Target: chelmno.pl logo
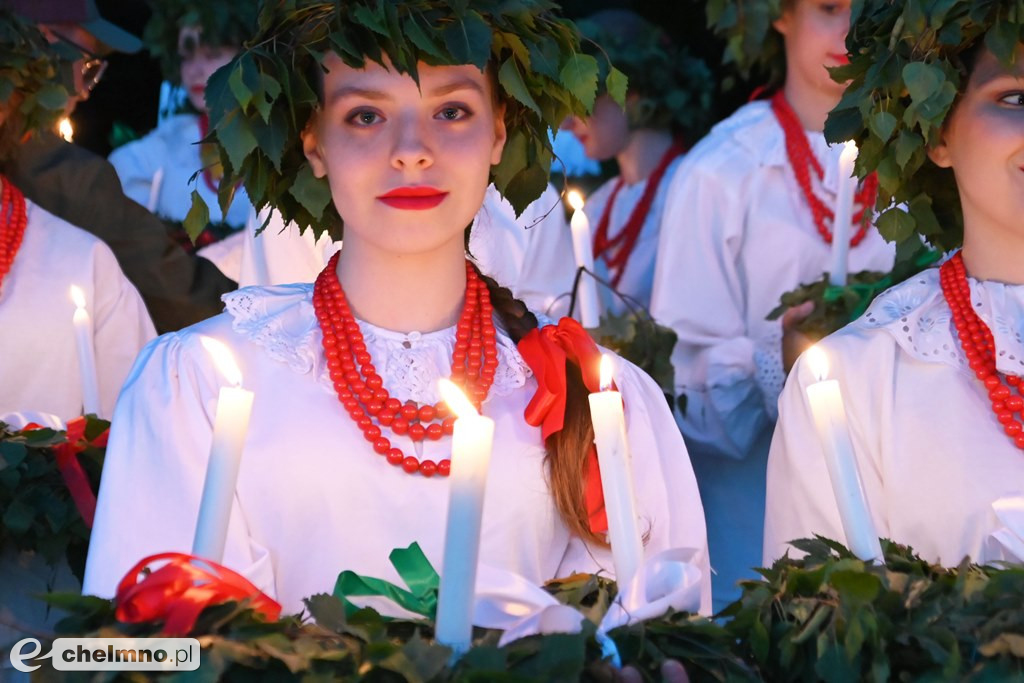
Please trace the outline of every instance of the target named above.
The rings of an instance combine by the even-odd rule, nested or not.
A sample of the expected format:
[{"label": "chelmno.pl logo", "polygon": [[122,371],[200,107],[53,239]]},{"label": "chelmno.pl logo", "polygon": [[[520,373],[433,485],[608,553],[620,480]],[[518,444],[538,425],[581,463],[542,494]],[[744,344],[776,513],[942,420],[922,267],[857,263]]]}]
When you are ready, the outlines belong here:
[{"label": "chelmno.pl logo", "polygon": [[40,668],[47,659],[54,669],[64,671],[86,670],[97,671],[187,671],[198,669],[200,662],[200,646],[198,640],[193,638],[57,638],[48,654],[41,654],[42,648],[40,641],[33,638],[27,638],[14,643],[10,652],[11,663],[14,669],[28,673]]}]

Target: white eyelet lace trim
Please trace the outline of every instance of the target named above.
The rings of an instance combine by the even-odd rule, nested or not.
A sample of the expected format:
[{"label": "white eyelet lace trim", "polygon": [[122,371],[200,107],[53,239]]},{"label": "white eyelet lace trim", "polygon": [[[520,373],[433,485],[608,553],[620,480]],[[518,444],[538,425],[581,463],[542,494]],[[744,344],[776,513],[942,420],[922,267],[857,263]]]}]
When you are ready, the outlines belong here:
[{"label": "white eyelet lace trim", "polygon": [[[867,328],[887,330],[908,354],[920,360],[943,363],[973,375],[956,335],[949,308],[942,293],[938,268],[931,268],[888,290],[877,297],[865,313],[854,324]],[[1003,373],[1024,375],[1024,286],[969,279],[972,302],[979,316],[991,328],[997,351],[997,369]]]},{"label": "white eyelet lace trim", "polygon": [[[281,287],[249,287],[224,295],[223,300],[235,331],[265,349],[270,357],[300,374],[315,373],[319,384],[328,392],[335,392],[324,361],[321,345],[322,338],[311,303],[312,285],[289,285]],[[364,340],[387,390],[401,401],[411,400],[421,403],[435,403],[439,400],[438,379],[451,375],[451,356],[455,342],[455,327],[426,334],[393,332],[359,321]],[[497,341],[498,365],[489,397],[506,396],[524,385],[532,373],[510,338],[498,328]]]},{"label": "white eyelet lace trim", "polygon": [[769,417],[773,420],[777,419],[778,407],[778,400],[787,377],[783,370],[782,349],[782,332],[780,328],[763,339],[756,341],[754,350],[755,378],[762,391],[765,401],[765,407]]}]

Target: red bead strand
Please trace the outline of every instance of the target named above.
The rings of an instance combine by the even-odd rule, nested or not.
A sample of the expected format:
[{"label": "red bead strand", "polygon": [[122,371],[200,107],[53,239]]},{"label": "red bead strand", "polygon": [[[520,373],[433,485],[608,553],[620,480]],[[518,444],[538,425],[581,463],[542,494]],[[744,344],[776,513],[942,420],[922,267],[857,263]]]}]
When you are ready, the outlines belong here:
[{"label": "red bead strand", "polygon": [[940,281],[946,301],[950,308],[962,349],[975,376],[985,385],[996,417],[1007,435],[1019,449],[1024,449],[1024,400],[1021,389],[1021,376],[1001,374],[996,367],[996,351],[994,339],[989,327],[977,314],[971,302],[969,283],[961,254],[959,252],[940,267]]},{"label": "red bead strand", "polygon": [[0,179],[3,187],[0,197],[0,287],[11,268],[22,243],[24,234],[27,224],[27,215],[25,198],[20,191],[4,177]]},{"label": "red bead strand", "polygon": [[[771,106],[774,114],[784,133],[787,155],[795,176],[812,214],[817,230],[827,244],[832,244],[833,231],[825,224],[834,222],[834,211],[813,192],[809,170],[813,170],[819,182],[823,179],[824,173],[820,163],[811,149],[798,117],[780,89],[771,99]],[[853,222],[859,227],[850,240],[850,246],[856,246],[866,237],[870,224],[870,212],[876,201],[878,186],[877,174],[872,173],[865,180],[855,195],[855,202],[861,208],[853,217]]]},{"label": "red bead strand", "polygon": [[[419,461],[393,446],[385,431],[417,441],[428,439],[436,441],[453,433],[454,422],[445,403],[419,405],[411,400],[403,404],[388,392],[374,366],[357,321],[352,314],[336,274],[337,253],[318,277],[314,287],[313,305],[323,336],[323,347],[329,373],[340,402],[376,452],[392,464],[411,474],[448,476],[450,467],[448,459],[436,463],[430,460]],[[498,361],[492,307],[487,286],[479,277],[474,267],[467,260],[466,267],[467,282],[464,308],[456,327],[456,339],[453,350],[451,380],[464,387],[466,394],[479,410],[493,383]]]}]

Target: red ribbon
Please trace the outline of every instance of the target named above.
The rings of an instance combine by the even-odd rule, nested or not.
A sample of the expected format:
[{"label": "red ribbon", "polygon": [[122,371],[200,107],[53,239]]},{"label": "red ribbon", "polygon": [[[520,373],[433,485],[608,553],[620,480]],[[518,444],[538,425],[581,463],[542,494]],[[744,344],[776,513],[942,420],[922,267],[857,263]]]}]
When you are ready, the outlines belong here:
[{"label": "red ribbon", "polygon": [[[88,528],[92,528],[97,500],[77,455],[89,447],[105,447],[109,436],[109,428],[105,430],[91,442],[86,439],[85,432],[87,421],[84,417],[77,417],[68,422],[66,429],[66,441],[53,447],[58,469],[81,516]],[[31,423],[25,426],[24,431],[43,429],[41,425]]]},{"label": "red ribbon", "polygon": [[[206,607],[227,602],[247,602],[246,606],[261,614],[269,621],[277,621],[282,607],[239,574],[221,565],[185,553],[167,552],[146,557],[137,563],[119,583],[115,599],[115,616],[121,622],[134,623],[158,620],[163,622],[161,634],[171,636],[184,636],[191,632],[199,615]],[[139,578],[146,566],[161,561],[168,561],[165,565]]]},{"label": "red ribbon", "polygon": [[[561,430],[564,424],[567,395],[566,361],[579,365],[585,386],[592,392],[600,391],[599,365],[601,353],[589,334],[575,319],[564,317],[557,323],[532,330],[518,342],[518,350],[538,381],[538,389],[525,410],[525,418],[528,424],[541,427],[543,440]],[[596,448],[591,443],[586,460],[584,498],[591,531],[597,534],[606,533],[608,526]]]}]

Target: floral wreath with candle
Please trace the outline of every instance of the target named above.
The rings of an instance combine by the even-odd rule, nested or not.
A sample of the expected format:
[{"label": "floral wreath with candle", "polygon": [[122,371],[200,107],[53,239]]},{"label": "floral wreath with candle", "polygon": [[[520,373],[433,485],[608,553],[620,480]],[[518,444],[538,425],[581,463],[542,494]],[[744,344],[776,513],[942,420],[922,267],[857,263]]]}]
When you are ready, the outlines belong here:
[{"label": "floral wreath with candle", "polygon": [[852,81],[839,104],[829,115],[824,132],[830,142],[854,139],[861,150],[855,168],[858,177],[877,174],[879,184],[877,229],[887,239],[894,242],[922,238],[938,250],[950,250],[962,243],[962,216],[953,171],[936,166],[927,158],[927,149],[939,141],[943,125],[966,86],[971,58],[983,44],[1005,65],[1013,62],[1016,47],[1024,38],[1024,11],[1019,2],[958,0],[925,6],[920,2],[895,3],[882,0],[867,0],[854,5],[851,29],[846,40],[851,63],[832,70],[833,78]]},{"label": "floral wreath with candle", "polygon": [[[940,142],[943,127],[966,88],[977,51],[985,47],[1006,66],[1012,66],[1024,36],[1024,9],[1019,2],[945,2],[930,8],[928,13],[917,3],[896,4],[881,0],[868,0],[857,6],[848,40],[852,62],[835,73],[853,80],[838,107],[829,116],[825,134],[832,139],[855,138],[862,150],[856,168],[859,175],[877,171],[880,183],[879,206],[883,208],[878,228],[890,241],[911,243],[923,239],[942,251],[962,245],[963,218],[953,170],[938,167],[928,158],[927,149]],[[959,252],[940,267],[940,283],[961,346],[969,366],[986,391],[999,424],[1013,444],[1024,451],[1024,394],[1021,377],[1000,373],[995,365],[998,352],[990,329],[972,304],[966,270]]]},{"label": "floral wreath with candle", "polygon": [[[300,134],[320,105],[317,83],[324,55],[332,51],[353,69],[369,62],[384,63],[418,81],[417,65],[474,65],[490,74],[504,107],[508,137],[500,162],[491,168],[490,180],[519,213],[542,194],[548,182],[552,155],[549,133],[570,115],[588,116],[596,99],[601,72],[597,58],[581,51],[577,27],[554,13],[558,6],[547,0],[476,0],[471,4],[461,0],[349,0],[340,2],[266,3],[260,13],[259,31],[232,62],[215,73],[207,88],[211,127],[206,140],[217,144],[225,171],[219,190],[221,203],[228,199],[235,182],[242,181],[257,210],[270,206],[301,229],[339,236],[343,227],[326,178],[316,178],[302,150]],[[539,330],[537,319],[520,300],[467,262],[467,291],[452,358],[453,376],[477,405],[485,400],[496,370],[494,314],[539,379],[538,394],[523,418],[540,427],[548,450],[548,470],[553,499],[571,533],[601,544],[607,527],[586,393],[597,390],[597,347],[583,329],[570,318]],[[393,445],[388,433],[419,440],[444,438],[454,427],[445,405],[402,404],[384,388],[347,302],[332,261],[318,278],[313,293],[314,310],[322,332],[325,357],[340,403],[378,455],[410,474],[427,477],[447,475],[448,462],[419,461]],[[604,87],[624,106],[626,76],[610,65],[604,74]],[[195,192],[187,226],[205,220],[205,207]]]},{"label": "floral wreath with candle", "polygon": [[[61,42],[51,46],[38,28],[6,10],[0,10],[0,105],[4,114],[0,128],[0,160],[6,160],[22,140],[40,130],[53,130],[59,117],[63,114],[73,88],[72,65],[79,55]],[[0,289],[19,249],[27,223],[25,200],[21,192],[3,177],[0,199]]]}]

